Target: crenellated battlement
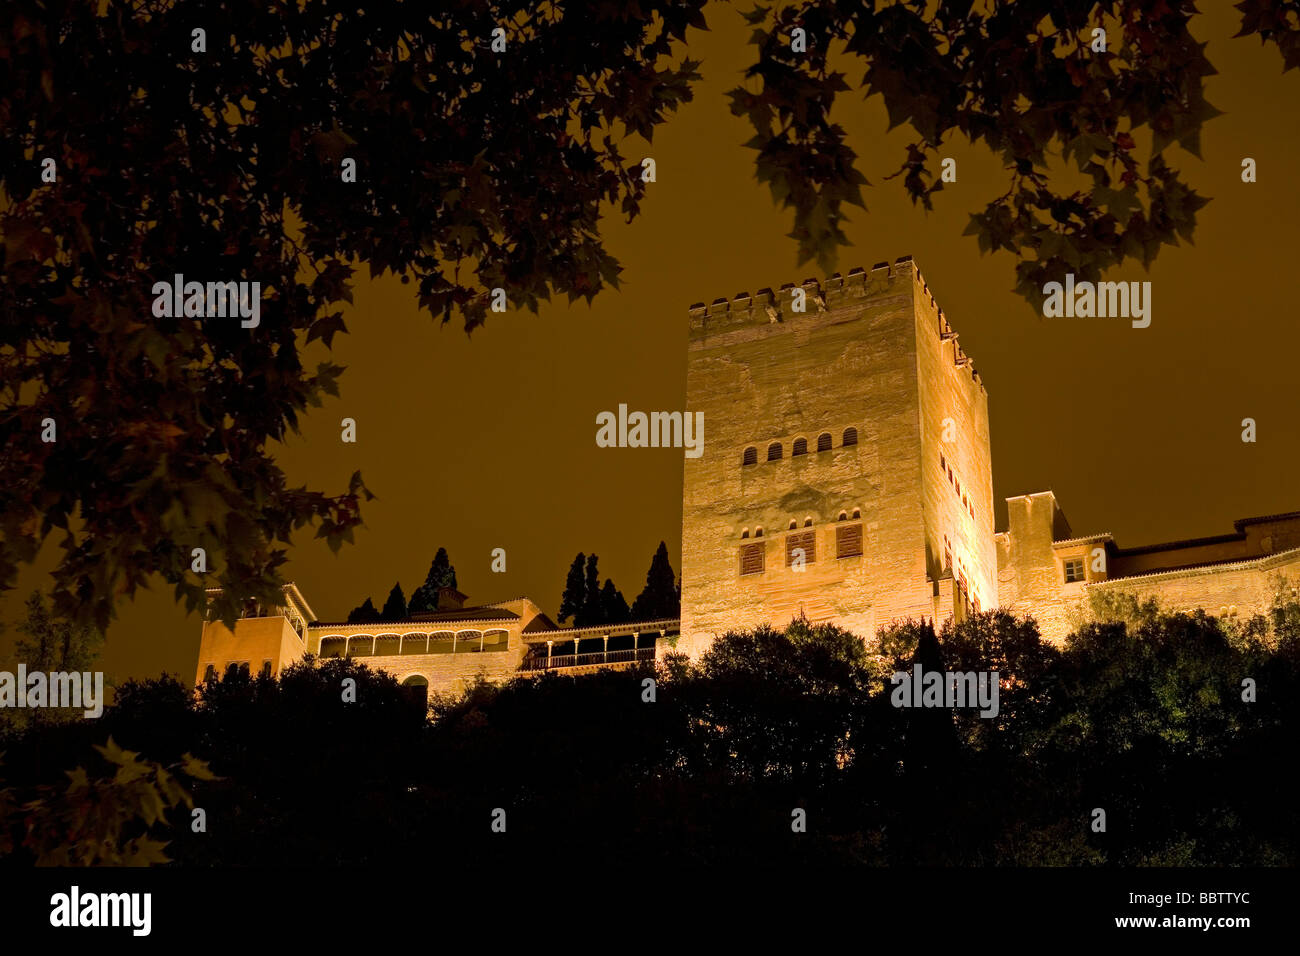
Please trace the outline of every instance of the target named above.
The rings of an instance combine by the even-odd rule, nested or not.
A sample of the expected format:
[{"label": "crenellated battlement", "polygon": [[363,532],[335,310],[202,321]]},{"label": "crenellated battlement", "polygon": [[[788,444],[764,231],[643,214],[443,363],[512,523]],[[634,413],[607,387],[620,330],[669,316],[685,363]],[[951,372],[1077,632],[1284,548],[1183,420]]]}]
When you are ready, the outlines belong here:
[{"label": "crenellated battlement", "polygon": [[[954,366],[969,370],[973,382],[983,388],[983,384],[970,356],[963,351],[958,341],[958,334],[952,329],[910,254],[896,258],[893,264],[885,261],[875,263],[870,270],[859,267],[852,268],[846,277],[837,272],[821,281],[811,277],[798,284],[785,282],[775,294],[769,286],[755,293],[739,292],[731,299],[720,297],[707,304],[698,301],[688,308],[691,338],[701,338],[741,326],[795,322],[805,317],[855,306],[868,299],[889,294],[891,287],[901,280],[910,278],[919,288],[920,295],[925,296],[938,318],[936,333],[943,342],[952,342]],[[806,293],[806,308],[803,313],[794,313],[790,307],[793,290],[801,287]]]}]

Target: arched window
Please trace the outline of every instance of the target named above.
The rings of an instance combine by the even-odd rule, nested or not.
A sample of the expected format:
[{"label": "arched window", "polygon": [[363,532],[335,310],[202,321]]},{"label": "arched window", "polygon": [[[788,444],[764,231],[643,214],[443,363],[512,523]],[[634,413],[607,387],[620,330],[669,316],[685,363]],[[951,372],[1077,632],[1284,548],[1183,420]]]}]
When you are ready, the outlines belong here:
[{"label": "arched window", "polygon": [[467,629],[456,633],[455,653],[464,653],[479,652],[482,646],[483,632],[476,630]]},{"label": "arched window", "polygon": [[792,457],[799,456],[807,454],[807,441],[803,438],[799,438],[794,441],[792,449]]},{"label": "arched window", "polygon": [[841,521],[847,520],[848,516],[847,511],[841,511],[838,517],[838,520]]},{"label": "arched window", "polygon": [[485,631],[482,646],[484,652],[495,652],[504,651],[508,650],[509,635],[508,631],[501,629],[493,629]]},{"label": "arched window", "polygon": [[767,453],[767,460],[772,461],[781,460],[783,456],[783,450],[782,446],[779,442],[775,442],[769,445]]},{"label": "arched window", "polygon": [[789,523],[788,529],[793,530],[797,528],[797,521],[793,519]]},{"label": "arched window", "polygon": [[860,509],[855,508],[853,511],[852,516],[855,520],[861,517]]},{"label": "arched window", "polygon": [[404,692],[412,702],[423,710],[427,710],[428,702],[429,682],[423,675],[414,674],[407,677],[401,685]]},{"label": "arched window", "polygon": [[742,530],[741,539],[745,539],[749,537],[749,531],[747,527]]},{"label": "arched window", "polygon": [[817,443],[817,451],[821,452],[829,450],[832,448],[832,436],[828,433],[823,433],[818,436]]},{"label": "arched window", "polygon": [[757,461],[757,449],[751,445],[743,451],[742,466],[756,465]]},{"label": "arched window", "polygon": [[763,531],[761,525],[755,529],[755,537],[763,537]]},{"label": "arched window", "polygon": [[858,434],[856,428],[850,427],[844,430],[843,434],[842,445],[846,447],[858,444]]},{"label": "arched window", "polygon": [[804,527],[811,527],[813,524],[813,519],[810,517],[806,517],[804,523]]}]

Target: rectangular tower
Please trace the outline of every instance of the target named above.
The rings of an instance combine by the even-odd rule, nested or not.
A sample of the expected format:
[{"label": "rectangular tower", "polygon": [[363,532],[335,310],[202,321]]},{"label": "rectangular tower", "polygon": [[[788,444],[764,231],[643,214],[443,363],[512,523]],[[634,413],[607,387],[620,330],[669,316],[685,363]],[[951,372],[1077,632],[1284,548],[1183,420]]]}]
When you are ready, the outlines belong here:
[{"label": "rectangular tower", "polygon": [[[812,622],[833,621],[865,637],[892,620],[962,614],[964,602],[977,598],[985,608],[997,603],[987,394],[909,256],[894,263],[784,289],[691,308],[686,408],[705,413],[704,454],[684,462],[681,650],[698,655],[717,635],[767,622],[780,627],[802,612]],[[799,288],[807,309],[795,312]]]}]

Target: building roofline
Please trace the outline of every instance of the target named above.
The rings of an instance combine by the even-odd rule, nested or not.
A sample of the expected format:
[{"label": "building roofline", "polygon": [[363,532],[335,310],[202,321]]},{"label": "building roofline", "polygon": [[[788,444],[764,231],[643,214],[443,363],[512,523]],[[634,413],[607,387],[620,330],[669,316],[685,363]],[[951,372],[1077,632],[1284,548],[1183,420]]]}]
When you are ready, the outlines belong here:
[{"label": "building roofline", "polygon": [[[309,620],[309,627],[314,621],[316,616],[295,582],[290,581],[281,586],[281,591],[290,594],[291,598],[299,604]],[[218,594],[225,590],[221,587],[208,587],[204,589],[206,594]]]},{"label": "building roofline", "polygon": [[1122,557],[1146,554],[1169,550],[1175,550],[1238,542],[1246,540],[1246,533],[1238,532],[1166,542],[1162,542],[1126,548],[1115,547],[1113,551],[1114,555]]},{"label": "building roofline", "polygon": [[1238,519],[1233,522],[1235,528],[1240,531],[1247,526],[1257,524],[1269,523],[1286,520],[1293,520],[1300,519],[1300,510],[1284,513]]},{"label": "building roofline", "polygon": [[1149,572],[1136,575],[1109,578],[1104,580],[1087,582],[1084,588],[1103,587],[1109,584],[1117,584],[1162,577],[1170,577],[1180,575],[1203,575],[1270,564],[1283,564],[1292,559],[1300,557],[1300,547],[1244,560],[1231,560]]},{"label": "building roofline", "polygon": [[[318,622],[309,624],[309,630],[357,628],[365,629],[367,633],[382,634],[394,628],[412,628],[428,632],[458,630],[460,625],[488,625],[495,624],[502,627],[521,620],[517,615],[511,618],[475,618],[447,621],[393,621],[362,623],[324,623]],[[456,625],[456,627],[436,626],[432,625]]]},{"label": "building roofline", "polygon": [[1104,540],[1109,542],[1113,542],[1113,535],[1108,532],[1078,536],[1067,539],[1054,540],[1052,544],[1054,548],[1059,546],[1072,545],[1084,542]]},{"label": "building roofline", "polygon": [[638,633],[661,632],[674,627],[680,627],[680,618],[673,618],[648,621],[633,621],[617,624],[592,625],[579,628],[567,628],[551,630],[541,630],[529,632],[522,635],[525,640],[537,643],[559,639],[565,640],[586,637],[615,636],[634,632]]}]

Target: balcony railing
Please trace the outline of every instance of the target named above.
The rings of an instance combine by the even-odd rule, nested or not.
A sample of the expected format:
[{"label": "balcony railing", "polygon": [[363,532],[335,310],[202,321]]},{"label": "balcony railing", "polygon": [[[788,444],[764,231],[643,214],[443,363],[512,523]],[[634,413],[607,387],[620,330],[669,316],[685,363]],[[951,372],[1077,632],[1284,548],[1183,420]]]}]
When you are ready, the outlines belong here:
[{"label": "balcony railing", "polygon": [[655,660],[656,649],[652,647],[641,648],[602,652],[545,656],[534,656],[526,657],[521,665],[522,671],[540,671],[573,667]]}]

